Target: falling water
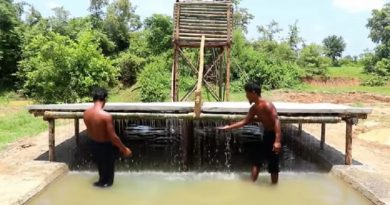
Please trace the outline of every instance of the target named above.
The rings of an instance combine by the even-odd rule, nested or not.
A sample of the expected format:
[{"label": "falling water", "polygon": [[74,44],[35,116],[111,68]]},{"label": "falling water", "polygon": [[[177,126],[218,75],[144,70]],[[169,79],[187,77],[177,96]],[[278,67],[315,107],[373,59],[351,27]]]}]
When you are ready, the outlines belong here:
[{"label": "falling water", "polygon": [[[222,121],[216,121],[172,119],[148,120],[142,119],[140,120],[117,120],[115,124],[116,130],[123,142],[133,150],[133,158],[124,158],[118,157],[117,164],[117,170],[130,171],[135,171],[154,170],[175,172],[180,171],[222,171],[226,172],[239,171],[248,171],[251,165],[250,159],[252,154],[260,153],[254,145],[258,143],[262,140],[263,129],[261,124],[255,123],[233,131],[222,131],[215,128],[225,125],[232,122]],[[310,153],[314,152],[320,147],[310,147],[314,143],[308,138],[302,138],[303,142],[295,143],[299,138],[297,128],[291,125],[283,126],[283,144],[280,163],[281,171],[325,171],[317,163]],[[88,147],[89,141],[84,139],[84,142],[76,152],[75,158],[69,165],[72,170],[90,170],[95,168]],[[306,149],[301,146],[309,145]]]}]

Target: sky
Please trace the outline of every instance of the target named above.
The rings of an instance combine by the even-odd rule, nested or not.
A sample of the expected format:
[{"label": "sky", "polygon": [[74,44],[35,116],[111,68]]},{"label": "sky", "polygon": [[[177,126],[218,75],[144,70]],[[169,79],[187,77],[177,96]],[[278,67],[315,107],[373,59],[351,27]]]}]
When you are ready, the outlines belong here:
[{"label": "sky", "polygon": [[[283,31],[280,36],[287,37],[288,25],[293,24],[297,19],[300,30],[300,35],[307,43],[316,43],[321,44],[323,39],[330,35],[337,35],[343,37],[347,45],[344,55],[358,55],[362,53],[367,49],[373,50],[375,45],[368,36],[370,31],[366,28],[367,22],[371,15],[372,9],[378,9],[382,8],[384,4],[389,2],[390,0],[241,0],[240,7],[247,8],[255,17],[251,22],[248,29],[247,39],[256,39],[260,37],[257,31],[257,25],[265,25],[274,20],[278,22]],[[88,15],[89,0],[24,0],[32,5],[46,17],[53,14],[51,9],[55,7],[62,6],[71,13],[71,16],[76,17],[84,16]],[[137,7],[136,12],[143,19],[150,16],[155,13],[165,14],[172,16],[173,12],[173,8],[175,0],[129,0]]]}]

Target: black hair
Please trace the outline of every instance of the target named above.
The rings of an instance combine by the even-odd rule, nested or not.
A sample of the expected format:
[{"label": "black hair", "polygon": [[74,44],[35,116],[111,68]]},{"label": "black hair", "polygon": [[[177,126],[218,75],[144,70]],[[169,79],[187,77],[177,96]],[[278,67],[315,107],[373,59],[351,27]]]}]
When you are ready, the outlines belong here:
[{"label": "black hair", "polygon": [[103,88],[97,87],[99,88],[94,88],[92,92],[92,97],[94,102],[97,101],[105,101],[108,95],[107,90]]},{"label": "black hair", "polygon": [[261,94],[261,86],[257,84],[252,82],[248,82],[245,86],[244,88],[246,92],[255,92],[259,97]]}]

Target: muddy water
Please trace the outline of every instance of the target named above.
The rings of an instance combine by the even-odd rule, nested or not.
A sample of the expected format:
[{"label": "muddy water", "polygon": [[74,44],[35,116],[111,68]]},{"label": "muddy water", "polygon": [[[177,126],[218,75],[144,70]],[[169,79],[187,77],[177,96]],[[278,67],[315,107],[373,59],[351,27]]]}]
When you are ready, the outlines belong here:
[{"label": "muddy water", "polygon": [[31,201],[28,205],[84,205],[88,204],[95,205],[120,204],[145,205],[171,205],[175,204],[202,205],[231,205],[258,204],[287,205],[366,205],[371,204],[360,195],[342,182],[327,174],[305,173],[296,174],[287,172],[281,173],[280,182],[277,186],[270,185],[268,174],[261,175],[257,183],[248,182],[248,174],[218,173],[174,173],[152,172],[125,172],[117,174],[114,186],[107,189],[94,188],[91,184],[97,179],[97,173],[89,172],[72,172],[54,183],[43,193]]}]

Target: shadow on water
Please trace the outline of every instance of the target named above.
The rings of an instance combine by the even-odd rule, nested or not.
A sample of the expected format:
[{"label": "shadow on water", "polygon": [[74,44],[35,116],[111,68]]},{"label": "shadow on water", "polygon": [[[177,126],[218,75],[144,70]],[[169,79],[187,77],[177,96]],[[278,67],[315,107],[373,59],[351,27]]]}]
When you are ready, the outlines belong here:
[{"label": "shadow on water", "polygon": [[[194,171],[198,172],[209,171],[221,171],[225,172],[248,171],[251,165],[251,155],[260,153],[256,145],[262,141],[262,128],[257,124],[248,125],[243,128],[228,132],[217,130],[216,127],[226,124],[228,122],[195,121],[177,120],[170,119],[166,120],[133,120],[116,122],[117,133],[125,144],[133,150],[133,158],[118,157],[116,164],[116,170],[123,171],[141,171],[150,170],[174,172],[179,171]],[[326,146],[324,151],[319,150],[319,141],[306,133],[298,137],[298,130],[294,125],[283,126],[283,146],[280,161],[281,171],[296,172],[328,172],[333,164],[344,164],[344,155],[331,147]],[[80,143],[76,146],[75,136],[56,146],[56,161],[67,163],[72,171],[96,170],[92,160],[90,140],[83,131],[80,135]],[[37,158],[37,160],[48,160],[48,151]],[[323,156],[325,152],[331,154],[330,161],[328,156]],[[190,132],[194,128],[194,133]]]}]

